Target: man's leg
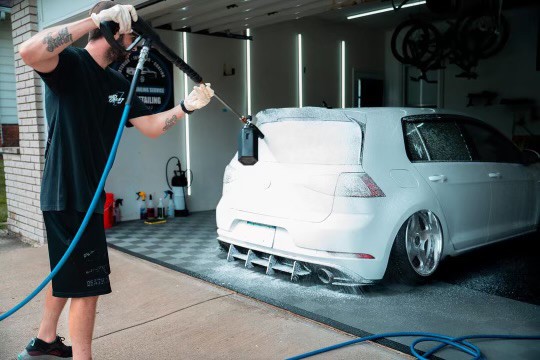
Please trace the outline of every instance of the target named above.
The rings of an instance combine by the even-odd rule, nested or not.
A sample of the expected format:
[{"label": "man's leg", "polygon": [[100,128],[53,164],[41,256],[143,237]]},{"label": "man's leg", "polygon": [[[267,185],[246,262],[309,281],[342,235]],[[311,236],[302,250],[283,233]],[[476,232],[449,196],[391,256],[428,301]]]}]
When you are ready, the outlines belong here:
[{"label": "man's leg", "polygon": [[60,298],[52,296],[52,287],[53,286],[49,285],[46,292],[43,316],[39,329],[37,337],[42,340],[46,342],[50,343],[56,340],[57,332],[57,327],[60,315],[67,301],[67,298]]},{"label": "man's leg", "polygon": [[93,297],[73,298],[71,300],[69,319],[69,327],[74,360],[92,360],[92,355],[91,346],[93,334],[98,296],[91,296]]}]

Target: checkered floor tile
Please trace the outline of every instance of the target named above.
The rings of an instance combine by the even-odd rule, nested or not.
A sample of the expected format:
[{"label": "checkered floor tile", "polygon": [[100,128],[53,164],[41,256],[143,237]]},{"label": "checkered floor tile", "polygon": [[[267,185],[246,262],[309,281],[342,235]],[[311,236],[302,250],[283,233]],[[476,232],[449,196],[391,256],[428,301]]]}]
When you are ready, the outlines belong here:
[{"label": "checkered floor tile", "polygon": [[196,272],[206,269],[215,262],[220,253],[217,242],[217,229],[215,219],[215,211],[207,211],[189,214],[191,216],[168,219],[166,223],[149,225],[141,221],[129,221],[114,227],[106,232],[107,240],[110,245],[121,250],[127,251],[152,260]]}]

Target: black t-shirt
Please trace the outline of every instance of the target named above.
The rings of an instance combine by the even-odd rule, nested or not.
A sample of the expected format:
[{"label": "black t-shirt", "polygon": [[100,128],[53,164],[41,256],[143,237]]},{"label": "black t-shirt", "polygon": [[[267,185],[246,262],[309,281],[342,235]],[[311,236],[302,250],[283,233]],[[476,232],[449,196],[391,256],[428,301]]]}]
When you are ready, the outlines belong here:
[{"label": "black t-shirt", "polygon": [[[46,84],[45,97],[46,114],[49,130],[45,155],[45,167],[41,187],[41,211],[60,211],[68,209],[86,213],[97,188],[113,144],[119,126],[130,84],[120,73],[109,68],[102,69],[86,50],[70,46],[60,53],[58,66],[50,73],[38,73]],[[151,113],[138,97],[133,96],[129,118],[147,115]],[[103,213],[105,194],[104,191],[95,209],[95,213]],[[132,126],[128,121],[127,126]]]}]

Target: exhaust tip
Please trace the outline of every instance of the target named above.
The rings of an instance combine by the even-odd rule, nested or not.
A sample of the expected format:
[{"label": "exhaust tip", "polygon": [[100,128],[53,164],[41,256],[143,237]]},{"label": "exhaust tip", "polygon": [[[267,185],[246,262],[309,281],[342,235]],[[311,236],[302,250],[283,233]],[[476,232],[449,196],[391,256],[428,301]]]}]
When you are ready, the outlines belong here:
[{"label": "exhaust tip", "polygon": [[325,268],[321,268],[317,271],[317,275],[320,281],[324,284],[331,284],[333,281],[334,277],[333,273],[329,270]]}]

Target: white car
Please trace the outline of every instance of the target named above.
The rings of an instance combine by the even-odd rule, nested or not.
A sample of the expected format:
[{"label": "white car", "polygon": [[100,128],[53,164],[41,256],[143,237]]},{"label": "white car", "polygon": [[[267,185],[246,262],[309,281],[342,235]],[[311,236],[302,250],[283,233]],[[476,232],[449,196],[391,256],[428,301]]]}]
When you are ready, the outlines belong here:
[{"label": "white car", "polygon": [[536,164],[540,159],[534,151],[522,152],[500,133],[484,123],[450,111],[406,108],[340,109],[306,108],[267,109],[256,116],[256,123],[266,137],[259,139],[258,163],[245,167],[234,157],[225,169],[222,197],[217,207],[218,243],[228,251],[228,260],[243,260],[246,267],[263,266],[268,275],[278,271],[289,273],[293,280],[301,276],[316,275],[324,284],[355,285],[370,284],[383,278],[388,268],[406,282],[419,283],[433,274],[444,257],[451,256],[491,243],[538,230],[540,215],[540,172]]}]

